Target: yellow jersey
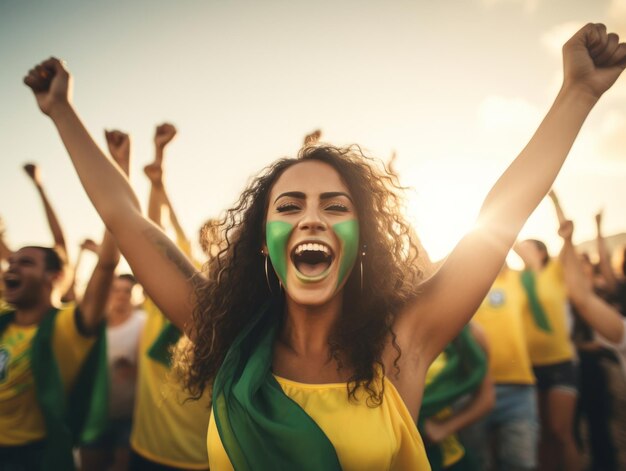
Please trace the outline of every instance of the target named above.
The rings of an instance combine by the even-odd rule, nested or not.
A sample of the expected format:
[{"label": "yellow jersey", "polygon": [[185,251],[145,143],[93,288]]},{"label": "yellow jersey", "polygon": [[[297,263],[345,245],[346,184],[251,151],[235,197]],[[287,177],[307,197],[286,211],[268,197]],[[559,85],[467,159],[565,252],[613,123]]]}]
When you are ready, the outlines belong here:
[{"label": "yellow jersey", "polygon": [[575,354],[570,337],[567,321],[568,300],[561,263],[557,260],[551,259],[541,271],[535,274],[537,294],[539,300],[545,312],[551,327],[551,332],[547,332],[537,327],[532,315],[528,301],[525,301],[523,312],[524,325],[532,366],[545,366],[571,360]]},{"label": "yellow jersey", "polygon": [[507,269],[499,274],[473,318],[483,329],[489,345],[490,372],[495,383],[500,384],[523,384],[530,385],[534,384],[534,376],[524,328],[523,313],[526,303],[526,297],[519,279],[519,272]]},{"label": "yellow jersey", "polygon": [[[31,349],[38,325],[22,326],[11,323],[0,336],[0,446],[14,446],[44,439],[46,435],[45,422],[37,401],[33,374],[31,368]],[[85,337],[77,329],[75,321],[75,308],[73,304],[66,304],[59,311],[55,319],[52,342],[52,347],[66,394],[71,389],[82,365],[95,341],[96,337]]]},{"label": "yellow jersey", "polygon": [[134,451],[151,461],[168,466],[192,469],[208,469],[208,460],[206,446],[206,434],[210,411],[208,400],[185,401],[189,396],[175,380],[169,368],[165,365],[148,357],[148,351],[168,321],[151,300],[146,300],[144,306],[147,316],[140,342],[140,349],[131,445]]}]

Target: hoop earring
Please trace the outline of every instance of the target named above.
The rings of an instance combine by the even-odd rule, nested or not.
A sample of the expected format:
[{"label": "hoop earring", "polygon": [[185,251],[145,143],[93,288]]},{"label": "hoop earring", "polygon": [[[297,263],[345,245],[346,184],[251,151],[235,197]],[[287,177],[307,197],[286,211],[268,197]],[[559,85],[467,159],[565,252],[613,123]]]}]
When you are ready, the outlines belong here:
[{"label": "hoop earring", "polygon": [[368,247],[364,244],[362,248],[360,260],[360,286],[361,294],[363,291],[363,259],[366,255],[366,247]]},{"label": "hoop earring", "polygon": [[262,251],[261,253],[263,254],[265,259],[264,262],[265,276],[267,285],[270,292],[273,297],[273,293],[274,294],[269,280],[268,269],[268,255],[266,254]]}]

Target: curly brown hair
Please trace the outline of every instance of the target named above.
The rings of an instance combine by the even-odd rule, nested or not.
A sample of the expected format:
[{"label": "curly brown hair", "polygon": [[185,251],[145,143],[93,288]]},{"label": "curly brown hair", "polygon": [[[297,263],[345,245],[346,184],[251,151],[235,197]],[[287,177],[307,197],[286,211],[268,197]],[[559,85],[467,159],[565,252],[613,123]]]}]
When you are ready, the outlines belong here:
[{"label": "curly brown hair", "polygon": [[197,301],[192,317],[191,337],[196,339],[182,355],[185,366],[184,383],[194,398],[199,398],[215,377],[233,340],[252,319],[260,307],[271,297],[278,294],[276,278],[272,275],[276,284],[272,293],[266,280],[261,248],[265,240],[265,222],[270,192],[275,182],[286,169],[303,161],[316,160],[329,164],[338,172],[350,191],[355,205],[360,227],[360,245],[367,253],[356,262],[363,264],[363,286],[361,290],[359,269],[352,270],[343,291],[343,311],[329,339],[330,352],[340,368],[348,367],[354,372],[347,384],[349,396],[354,399],[359,385],[369,393],[368,404],[381,404],[383,392],[375,383],[377,367],[385,374],[381,354],[390,338],[399,358],[401,353],[392,328],[394,319],[401,307],[414,295],[420,272],[416,263],[418,250],[402,212],[403,202],[397,178],[382,170],[375,159],[365,156],[359,146],[340,148],[327,145],[303,147],[296,158],[283,158],[268,167],[250,183],[233,208],[227,211],[219,226],[225,241],[221,252],[207,265],[208,282],[194,283]]}]

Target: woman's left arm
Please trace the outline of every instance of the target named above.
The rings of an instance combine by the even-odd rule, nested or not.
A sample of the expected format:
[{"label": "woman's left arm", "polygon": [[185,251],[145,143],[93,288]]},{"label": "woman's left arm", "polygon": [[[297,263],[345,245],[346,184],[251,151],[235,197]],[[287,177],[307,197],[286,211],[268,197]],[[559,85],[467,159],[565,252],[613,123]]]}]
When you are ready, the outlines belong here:
[{"label": "woman's left arm", "polygon": [[398,318],[396,328],[400,339],[429,364],[470,319],[480,304],[503,264],[506,256],[523,224],[551,187],[585,119],[602,94],[612,86],[626,66],[626,43],[620,43],[616,34],[608,34],[603,24],[587,24],[568,41],[563,48],[564,77],[563,84],[551,108],[528,144],[497,181],[484,201],[475,227],[461,240],[435,275],[422,284],[419,295]]}]

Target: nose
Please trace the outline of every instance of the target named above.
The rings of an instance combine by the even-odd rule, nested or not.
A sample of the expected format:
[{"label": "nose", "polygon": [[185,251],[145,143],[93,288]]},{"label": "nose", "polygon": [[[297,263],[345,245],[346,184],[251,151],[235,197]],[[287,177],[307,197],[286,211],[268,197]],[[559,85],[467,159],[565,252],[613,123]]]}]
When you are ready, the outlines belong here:
[{"label": "nose", "polygon": [[302,230],[317,231],[323,231],[327,230],[328,224],[324,220],[322,216],[317,208],[309,208],[305,213],[299,223],[297,227]]}]

